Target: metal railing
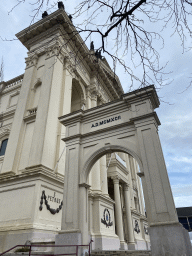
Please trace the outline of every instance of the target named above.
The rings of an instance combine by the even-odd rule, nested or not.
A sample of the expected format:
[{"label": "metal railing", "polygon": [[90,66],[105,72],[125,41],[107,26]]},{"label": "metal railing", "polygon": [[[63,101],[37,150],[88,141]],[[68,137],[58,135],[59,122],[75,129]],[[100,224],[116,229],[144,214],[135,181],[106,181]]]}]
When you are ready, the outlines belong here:
[{"label": "metal railing", "polygon": [[[79,248],[80,247],[88,247],[88,255],[90,256],[91,250],[91,244],[93,241],[92,239],[88,245],[39,245],[35,244],[27,245],[17,245],[2,253],[0,255],[1,256],[5,254],[18,247],[23,247],[21,248],[28,247],[29,247],[28,255],[30,256],[35,254],[37,252],[33,251],[32,252],[32,247],[52,247],[57,248],[70,247],[74,247],[76,248],[74,253],[69,253],[59,254],[51,253],[47,254],[43,252],[42,253],[38,252],[38,255],[39,254],[42,256],[53,256],[70,255],[74,255],[78,256]],[[21,253],[23,252],[22,250]]]}]

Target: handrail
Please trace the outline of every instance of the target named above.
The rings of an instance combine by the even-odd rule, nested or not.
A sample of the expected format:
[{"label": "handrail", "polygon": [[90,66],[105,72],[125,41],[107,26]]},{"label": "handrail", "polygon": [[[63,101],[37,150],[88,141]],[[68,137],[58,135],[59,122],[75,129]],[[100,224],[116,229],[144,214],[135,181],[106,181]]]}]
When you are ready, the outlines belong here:
[{"label": "handrail", "polygon": [[78,251],[79,247],[83,247],[88,246],[89,250],[88,248],[89,256],[90,256],[91,248],[90,249],[91,245],[91,242],[92,244],[93,240],[91,240],[88,245],[40,245],[36,244],[30,245],[17,245],[2,253],[0,255],[1,256],[18,247],[29,247],[29,256],[33,255],[31,253],[32,246],[33,247],[76,247],[76,251],[75,253],[59,254],[41,254],[41,256],[48,256],[55,255],[53,256],[69,255],[74,255],[78,256]]}]

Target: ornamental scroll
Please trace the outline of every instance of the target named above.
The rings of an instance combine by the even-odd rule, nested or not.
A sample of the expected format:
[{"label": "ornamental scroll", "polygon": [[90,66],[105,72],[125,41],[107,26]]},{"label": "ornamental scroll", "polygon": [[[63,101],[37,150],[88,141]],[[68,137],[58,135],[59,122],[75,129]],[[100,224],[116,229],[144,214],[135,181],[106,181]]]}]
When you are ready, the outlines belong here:
[{"label": "ornamental scroll", "polygon": [[113,225],[113,222],[111,222],[111,218],[109,210],[106,208],[104,210],[103,216],[103,220],[101,217],[101,224],[102,222],[105,226],[106,224],[106,228],[107,226],[108,228]]}]

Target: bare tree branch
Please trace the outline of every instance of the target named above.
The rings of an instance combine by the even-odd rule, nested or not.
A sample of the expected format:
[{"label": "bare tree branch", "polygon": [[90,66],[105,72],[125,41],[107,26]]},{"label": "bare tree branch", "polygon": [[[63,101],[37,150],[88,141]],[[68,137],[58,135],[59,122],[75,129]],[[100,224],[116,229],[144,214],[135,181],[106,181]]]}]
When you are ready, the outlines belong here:
[{"label": "bare tree branch", "polygon": [[[135,82],[141,87],[150,84],[154,84],[159,88],[169,82],[165,78],[168,73],[163,72],[167,63],[160,67],[160,56],[158,52],[159,45],[164,48],[164,41],[161,35],[161,32],[171,26],[172,30],[172,34],[178,33],[184,51],[192,48],[186,48],[186,40],[192,39],[191,21],[192,15],[192,2],[188,0],[135,0],[79,0],[73,14],[74,31],[69,36],[69,40],[73,40],[77,32],[85,39],[84,44],[94,34],[97,39],[97,44],[96,52],[101,50],[112,59],[114,68],[114,74],[118,64],[122,65],[130,80],[130,90]],[[31,3],[33,8],[31,25],[44,9],[49,10],[55,7],[58,1],[44,0],[17,0],[17,4],[11,9],[9,13],[21,4]],[[134,73],[137,68],[141,71],[139,77]],[[158,31],[155,25],[162,23],[162,27]],[[76,56],[79,48],[77,48],[74,56]],[[98,42],[98,37],[101,40]]]}]

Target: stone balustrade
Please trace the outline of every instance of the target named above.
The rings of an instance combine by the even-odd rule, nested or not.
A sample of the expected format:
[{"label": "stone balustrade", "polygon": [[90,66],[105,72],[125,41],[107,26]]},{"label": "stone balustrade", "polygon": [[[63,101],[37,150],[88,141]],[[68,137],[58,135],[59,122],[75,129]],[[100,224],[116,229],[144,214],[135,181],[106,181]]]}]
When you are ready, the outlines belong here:
[{"label": "stone balustrade", "polygon": [[4,82],[0,83],[0,90],[5,88],[6,89],[22,83],[24,74],[21,75],[16,77],[6,82]]}]

